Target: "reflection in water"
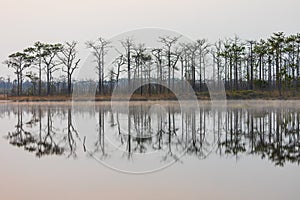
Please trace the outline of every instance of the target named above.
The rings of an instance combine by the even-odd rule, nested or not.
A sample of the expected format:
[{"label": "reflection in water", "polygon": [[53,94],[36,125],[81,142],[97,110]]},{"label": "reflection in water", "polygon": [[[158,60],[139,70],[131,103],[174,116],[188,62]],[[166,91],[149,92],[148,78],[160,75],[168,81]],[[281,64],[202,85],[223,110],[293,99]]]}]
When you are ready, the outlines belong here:
[{"label": "reflection in water", "polygon": [[[16,113],[17,117],[17,123],[14,131],[8,133],[7,138],[12,145],[25,148],[24,150],[35,153],[37,157],[41,157],[41,156],[54,154],[58,155],[62,155],[65,151],[65,147],[58,145],[62,142],[54,140],[56,133],[54,130],[52,120],[53,114],[50,109],[46,109],[46,113],[43,113],[44,116],[42,116],[42,110],[40,106],[38,109],[31,109],[32,118],[27,122],[23,122],[23,107],[19,106],[18,105]],[[30,128],[38,126],[39,128],[38,132],[31,132]],[[46,118],[46,123],[42,125],[42,118]],[[25,130],[25,126],[28,129],[28,130]]]},{"label": "reflection in water", "polygon": [[[147,154],[153,152],[162,152],[160,159],[164,161],[171,159],[180,160],[180,155],[184,154],[201,159],[209,158],[212,153],[222,156],[230,156],[236,158],[252,154],[271,160],[275,165],[284,166],[287,162],[299,164],[300,159],[299,124],[299,110],[288,108],[267,108],[261,109],[229,108],[225,111],[211,109],[207,106],[203,106],[198,110],[190,109],[186,112],[181,113],[180,107],[172,105],[157,106],[145,103],[130,106],[129,114],[124,113],[120,104],[120,112],[112,113],[109,105],[85,106],[78,106],[75,110],[69,105],[42,104],[32,105],[8,104],[2,107],[1,119],[16,118],[16,124],[5,137],[11,145],[19,147],[40,157],[48,155],[63,155],[69,157],[77,157],[78,151],[102,159],[107,159],[113,155],[113,148],[121,150],[124,156],[129,159],[133,159],[133,154]],[[80,116],[86,121],[95,117],[97,121],[97,127],[90,127],[86,125],[84,131],[78,131],[76,126],[79,122],[73,119],[72,116]]]}]

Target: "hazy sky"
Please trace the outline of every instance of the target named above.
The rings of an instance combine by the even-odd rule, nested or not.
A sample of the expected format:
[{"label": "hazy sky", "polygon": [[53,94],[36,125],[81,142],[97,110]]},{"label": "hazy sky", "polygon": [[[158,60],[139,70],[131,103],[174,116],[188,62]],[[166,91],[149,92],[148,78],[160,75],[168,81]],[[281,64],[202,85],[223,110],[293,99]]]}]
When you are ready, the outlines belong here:
[{"label": "hazy sky", "polygon": [[283,31],[288,34],[299,32],[300,18],[299,10],[300,6],[300,0],[183,0],[50,0],[0,0],[0,24],[1,30],[0,45],[0,76],[5,76],[12,73],[2,63],[10,53],[21,50],[31,45],[36,41],[53,42],[61,42],[75,40],[79,42],[80,57],[84,60],[88,53],[84,46],[84,42],[88,40],[92,40],[99,36],[109,38],[120,33],[134,29],[146,27],[156,27],[165,28],[177,31],[192,38],[206,38],[213,42],[219,38],[229,37],[235,34],[248,39],[265,38],[274,32],[279,31]]}]

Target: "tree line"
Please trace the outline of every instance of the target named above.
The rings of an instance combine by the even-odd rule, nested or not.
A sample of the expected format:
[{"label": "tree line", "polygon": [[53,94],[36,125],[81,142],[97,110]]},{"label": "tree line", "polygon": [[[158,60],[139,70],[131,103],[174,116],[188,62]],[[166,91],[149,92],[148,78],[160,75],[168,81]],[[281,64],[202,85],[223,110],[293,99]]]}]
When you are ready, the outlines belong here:
[{"label": "tree line", "polygon": [[[89,41],[85,43],[94,58],[93,63],[98,80],[89,80],[98,84],[97,89],[97,95],[110,94],[115,86],[126,82],[130,85],[132,81],[139,79],[142,84],[154,79],[158,83],[164,83],[170,87],[177,80],[188,81],[196,92],[207,91],[206,83],[211,80],[224,82],[226,90],[236,91],[243,90],[250,90],[277,91],[281,97],[285,91],[291,91],[295,94],[299,89],[300,67],[300,33],[290,35],[286,35],[282,32],[272,33],[269,38],[257,40],[242,40],[237,36],[212,43],[205,39],[199,39],[193,42],[181,42],[181,36],[162,36],[157,39],[161,46],[153,48],[147,47],[142,43],[137,43],[133,38],[126,38],[120,41],[121,48],[115,48],[110,41],[100,37],[95,41]],[[5,87],[8,93],[14,95],[44,95],[71,94],[74,84],[74,72],[79,68],[80,60],[78,56],[77,41],[52,44],[38,42],[22,51],[11,54],[4,63],[9,68],[14,70],[15,77],[12,81],[1,77],[0,82],[0,87]],[[159,94],[164,93],[168,90],[160,86],[148,84],[139,89],[139,94]],[[106,63],[106,56],[111,51],[116,51],[117,55],[111,63]],[[58,70],[62,76],[58,77],[54,75]],[[24,79],[28,83],[24,92]],[[75,80],[80,84],[83,80]]]}]

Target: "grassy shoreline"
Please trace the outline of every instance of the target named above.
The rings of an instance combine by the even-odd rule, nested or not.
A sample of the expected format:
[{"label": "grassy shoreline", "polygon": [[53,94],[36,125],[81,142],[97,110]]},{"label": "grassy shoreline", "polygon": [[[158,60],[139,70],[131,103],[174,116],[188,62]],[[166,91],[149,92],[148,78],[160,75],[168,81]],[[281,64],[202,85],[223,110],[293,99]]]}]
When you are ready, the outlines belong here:
[{"label": "grassy shoreline", "polygon": [[[278,92],[262,91],[242,90],[244,91],[226,91],[226,96],[228,100],[252,100],[250,99],[257,100],[300,100],[300,93],[286,92],[280,96]],[[49,101],[69,101],[73,100],[73,97],[68,95],[43,96],[9,96],[1,95],[0,100],[5,100],[22,102]],[[131,101],[147,101],[164,100],[168,101],[177,100],[176,96],[173,94],[149,95],[143,95],[143,96],[135,94],[131,96]],[[77,97],[76,100],[81,101],[89,101],[93,100],[98,101],[111,101],[111,95],[97,95],[93,97]],[[210,100],[209,92],[202,92],[197,94],[198,100]],[[126,100],[126,96],[119,96],[117,100]]]}]

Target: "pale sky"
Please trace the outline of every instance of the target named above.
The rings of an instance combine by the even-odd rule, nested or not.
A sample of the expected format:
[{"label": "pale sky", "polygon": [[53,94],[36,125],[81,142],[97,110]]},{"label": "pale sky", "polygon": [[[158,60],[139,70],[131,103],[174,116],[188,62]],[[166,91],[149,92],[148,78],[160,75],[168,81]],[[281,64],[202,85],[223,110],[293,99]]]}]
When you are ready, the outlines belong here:
[{"label": "pale sky", "polygon": [[300,32],[299,24],[300,15],[299,11],[300,5],[300,0],[186,0],[50,0],[0,0],[0,25],[1,29],[0,46],[0,76],[5,76],[12,73],[2,62],[13,52],[22,50],[37,41],[50,42],[62,42],[75,40],[79,42],[78,49],[80,53],[79,55],[82,60],[86,59],[88,52],[83,43],[89,40],[93,40],[100,36],[110,38],[123,32],[145,27],[156,27],[170,29],[191,37],[192,39],[203,38],[207,38],[210,42],[214,42],[220,38],[230,37],[236,34],[245,39],[251,39],[266,38],[274,32],[283,31],[287,34]]}]

